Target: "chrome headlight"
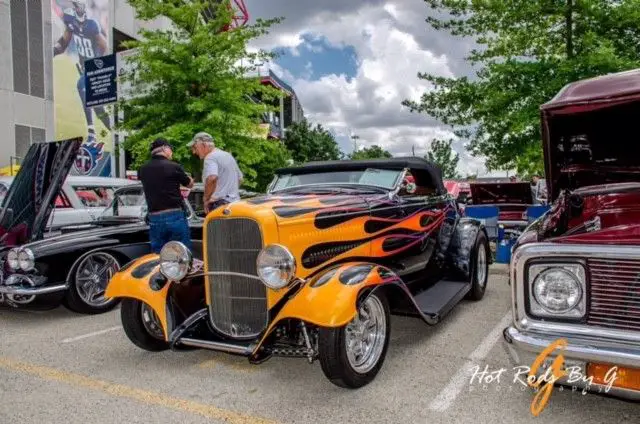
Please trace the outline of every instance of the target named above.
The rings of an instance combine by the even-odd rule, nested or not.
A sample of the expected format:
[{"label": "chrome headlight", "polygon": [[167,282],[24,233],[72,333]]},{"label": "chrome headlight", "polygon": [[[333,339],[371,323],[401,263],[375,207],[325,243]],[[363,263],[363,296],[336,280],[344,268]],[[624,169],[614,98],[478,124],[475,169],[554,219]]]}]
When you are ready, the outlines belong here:
[{"label": "chrome headlight", "polygon": [[7,255],[7,262],[11,270],[17,270],[19,267],[19,249],[15,248],[9,251]]},{"label": "chrome headlight", "polygon": [[22,248],[18,253],[18,263],[21,270],[26,272],[32,270],[35,266],[35,258],[33,252],[27,248]]},{"label": "chrome headlight", "polygon": [[192,255],[189,249],[184,244],[174,241],[172,241],[165,244],[160,253],[160,272],[168,279],[174,281],[182,280],[190,271],[192,263]]},{"label": "chrome headlight", "polygon": [[584,267],[578,264],[550,264],[540,265],[536,264],[529,268],[531,311],[534,315],[539,316],[567,318],[580,318],[584,316],[586,311],[586,302],[584,294],[586,283],[586,273]]},{"label": "chrome headlight", "polygon": [[280,245],[272,244],[262,249],[257,259],[257,269],[258,275],[265,285],[272,289],[280,289],[288,285],[295,275],[296,269],[296,263],[295,259],[289,250]]}]

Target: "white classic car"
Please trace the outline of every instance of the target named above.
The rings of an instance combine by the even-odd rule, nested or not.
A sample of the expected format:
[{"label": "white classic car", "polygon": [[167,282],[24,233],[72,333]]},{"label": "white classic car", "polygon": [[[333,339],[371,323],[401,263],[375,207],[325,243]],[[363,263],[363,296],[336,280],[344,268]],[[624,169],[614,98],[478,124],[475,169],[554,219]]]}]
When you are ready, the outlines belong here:
[{"label": "white classic car", "polygon": [[[118,188],[136,184],[138,182],[126,179],[103,177],[69,176],[63,185],[60,193],[56,199],[55,208],[49,219],[48,227],[55,228],[72,224],[79,224],[90,223],[103,212],[105,208],[111,204],[114,191]],[[0,205],[4,200],[14,177],[2,176],[0,180]]]}]

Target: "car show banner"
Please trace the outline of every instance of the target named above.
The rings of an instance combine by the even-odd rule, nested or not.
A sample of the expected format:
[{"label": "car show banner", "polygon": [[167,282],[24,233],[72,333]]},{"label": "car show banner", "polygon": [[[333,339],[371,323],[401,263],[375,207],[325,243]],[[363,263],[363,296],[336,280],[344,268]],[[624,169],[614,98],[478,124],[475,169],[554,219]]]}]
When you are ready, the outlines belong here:
[{"label": "car show banner", "polygon": [[116,55],[113,54],[85,61],[85,81],[86,93],[85,100],[88,107],[100,106],[117,102],[117,76]]},{"label": "car show banner", "polygon": [[[112,124],[112,112],[108,111],[104,98],[114,97],[101,91],[97,84],[91,87],[87,86],[86,71],[88,66],[94,66],[93,71],[102,60],[103,68],[112,66],[107,64],[111,56],[110,6],[108,0],[52,0],[53,77],[55,139],[66,139],[80,136],[84,140],[72,170],[71,175],[112,176],[111,155],[113,141]],[[102,101],[96,101],[96,94],[100,94]]]}]

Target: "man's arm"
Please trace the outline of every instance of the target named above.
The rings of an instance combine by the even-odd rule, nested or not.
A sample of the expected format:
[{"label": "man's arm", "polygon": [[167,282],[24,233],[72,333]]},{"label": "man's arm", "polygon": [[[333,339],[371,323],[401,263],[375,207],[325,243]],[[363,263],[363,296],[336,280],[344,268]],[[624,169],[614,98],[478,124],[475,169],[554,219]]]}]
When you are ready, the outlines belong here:
[{"label": "man's arm", "polygon": [[193,178],[187,175],[182,166],[178,165],[177,168],[178,178],[179,184],[187,188],[192,188],[194,184]]},{"label": "man's arm", "polygon": [[99,32],[96,36],[96,41],[100,51],[100,54],[103,55],[108,51],[108,46],[106,38],[102,35],[103,34]]},{"label": "man's arm", "polygon": [[212,196],[216,189],[218,176],[216,175],[211,175],[206,178],[205,183],[204,197],[205,201],[205,210],[207,213],[209,212],[208,205]]},{"label": "man's arm", "polygon": [[203,171],[205,190],[204,196],[205,202],[205,210],[208,214],[209,211],[207,206],[210,201],[212,196],[215,192],[219,171],[218,165],[216,161],[212,159],[205,159],[204,162]]},{"label": "man's arm", "polygon": [[72,35],[71,30],[70,32],[68,28],[66,28],[63,34],[54,46],[54,53],[53,55],[55,56],[64,52],[68,46],[71,40]]}]

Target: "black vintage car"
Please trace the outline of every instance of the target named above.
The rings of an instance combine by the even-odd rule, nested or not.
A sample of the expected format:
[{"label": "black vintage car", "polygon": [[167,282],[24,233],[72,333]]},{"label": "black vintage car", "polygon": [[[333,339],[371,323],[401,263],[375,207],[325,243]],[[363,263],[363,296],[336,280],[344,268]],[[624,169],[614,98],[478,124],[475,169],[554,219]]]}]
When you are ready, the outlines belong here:
[{"label": "black vintage car", "polygon": [[[150,252],[150,247],[144,193],[141,185],[126,186],[116,191],[111,205],[92,223],[65,227],[55,231],[45,228],[50,215],[54,211],[53,203],[75,157],[80,141],[76,139],[59,142],[43,143],[32,145],[16,178],[3,202],[0,214],[0,272],[0,305],[37,309],[49,309],[63,304],[75,312],[92,314],[105,312],[115,307],[118,301],[103,297],[108,280],[125,264]],[[189,215],[195,256],[201,256],[202,218],[195,213],[189,202],[185,200],[185,212]]]}]

